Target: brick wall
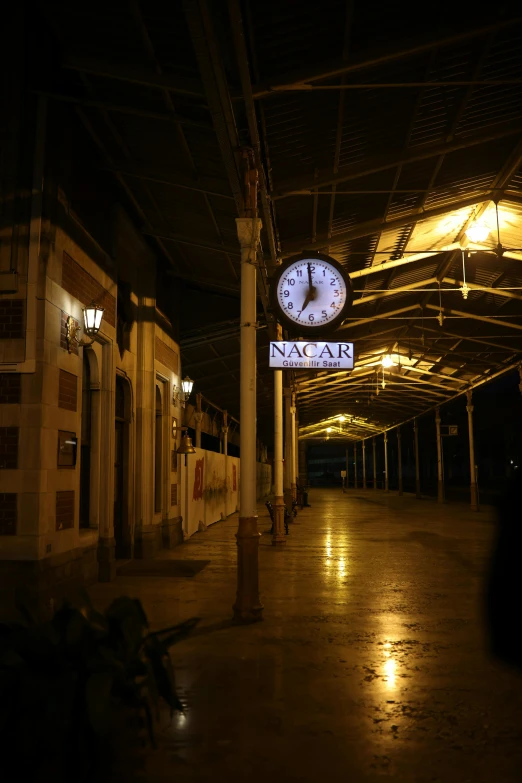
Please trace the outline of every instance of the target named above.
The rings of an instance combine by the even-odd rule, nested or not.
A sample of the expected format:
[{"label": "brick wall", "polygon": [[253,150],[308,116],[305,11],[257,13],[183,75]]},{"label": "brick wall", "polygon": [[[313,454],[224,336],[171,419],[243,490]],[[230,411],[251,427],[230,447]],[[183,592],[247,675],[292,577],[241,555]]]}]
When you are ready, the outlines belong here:
[{"label": "brick wall", "polygon": [[16,535],[17,521],[17,493],[0,493],[0,535]]},{"label": "brick wall", "polygon": [[177,374],[179,365],[178,354],[160,339],[156,336],[155,341],[155,358],[168,368]]},{"label": "brick wall", "polygon": [[18,451],[19,431],[19,427],[0,427],[0,469],[17,469],[18,465]]},{"label": "brick wall", "polygon": [[16,339],[24,337],[24,300],[20,299],[0,299],[0,339]]},{"label": "brick wall", "polygon": [[74,375],[63,370],[60,370],[59,379],[58,407],[72,411],[77,411],[77,376]]},{"label": "brick wall", "polygon": [[56,491],[56,531],[59,531],[74,527],[74,515],[75,493],[73,489],[69,491]]},{"label": "brick wall", "polygon": [[[65,350],[69,350],[69,348],[66,337],[67,333],[67,321],[70,315],[62,311],[61,314],[60,341],[60,346]],[[72,339],[70,347],[70,354],[78,355],[79,348],[77,342]],[[78,325],[78,320],[73,319],[74,324]]]},{"label": "brick wall", "polygon": [[115,326],[116,310],[116,299],[97,281],[66,253],[64,251],[62,263],[62,287],[69,293],[85,305],[95,302],[104,308],[104,320],[113,327]]},{"label": "brick wall", "polygon": [[0,373],[0,404],[18,404],[21,400],[21,375],[18,373]]},{"label": "brick wall", "polygon": [[173,506],[177,504],[177,484],[171,484],[171,506]]}]

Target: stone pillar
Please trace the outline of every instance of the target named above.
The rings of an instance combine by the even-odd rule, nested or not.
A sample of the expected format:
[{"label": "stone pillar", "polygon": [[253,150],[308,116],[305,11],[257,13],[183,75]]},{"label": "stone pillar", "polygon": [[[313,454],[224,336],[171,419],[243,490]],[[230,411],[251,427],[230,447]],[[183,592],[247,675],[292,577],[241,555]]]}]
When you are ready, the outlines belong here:
[{"label": "stone pillar", "polygon": [[[241,248],[240,381],[240,457],[241,461],[240,478],[240,508],[238,530],[236,535],[238,550],[237,593],[233,609],[235,622],[246,623],[261,620],[263,607],[260,600],[258,566],[259,534],[257,524],[256,483],[256,310],[257,299],[256,282],[256,267],[261,221],[256,217],[243,217],[235,219]],[[256,205],[254,193],[252,204]],[[255,206],[251,209],[255,215]]]},{"label": "stone pillar", "polygon": [[[157,539],[153,522],[154,512],[154,445],[155,423],[155,368],[154,363],[155,327],[149,315],[155,308],[155,299],[150,297],[140,297],[138,303],[137,346],[136,415],[136,493],[135,556],[145,558],[154,557],[157,550]],[[110,425],[108,421],[102,423],[102,433],[108,431],[104,428]],[[114,430],[114,416],[110,424],[112,433]],[[114,465],[111,466],[111,476],[114,472]],[[101,475],[103,480],[104,470],[102,466]]]},{"label": "stone pillar", "polygon": [[195,423],[195,444],[196,448],[201,448],[201,443],[202,421],[203,417],[201,401],[201,395],[199,392],[196,396],[196,408],[194,413]]},{"label": "stone pillar", "polygon": [[354,489],[357,489],[357,479],[358,481],[357,474],[357,449],[356,444],[355,442],[353,446],[354,462]]},{"label": "stone pillar", "polygon": [[385,491],[389,493],[389,486],[388,463],[388,440],[387,433],[385,430],[384,435],[384,447],[385,469]]},{"label": "stone pillar", "polygon": [[293,498],[292,489],[292,468],[293,464],[292,447],[292,432],[291,399],[291,392],[289,388],[285,386],[284,391],[284,500],[288,511],[290,512],[292,508],[292,502]]},{"label": "stone pillar", "polygon": [[401,436],[401,429],[399,425],[397,428],[397,435],[398,457],[398,492],[399,496],[403,496],[403,486],[402,463],[402,459]]},{"label": "stone pillar", "polygon": [[376,490],[377,488],[377,472],[376,449],[376,441],[375,436],[372,439],[373,461],[373,489]]},{"label": "stone pillar", "polygon": [[272,545],[282,545],[286,543],[284,524],[284,515],[285,509],[283,479],[283,370],[274,370],[274,497],[274,503],[273,507],[274,513]]},{"label": "stone pillar", "polygon": [[362,456],[363,478],[363,489],[366,490],[367,488],[366,466],[366,464],[365,441],[364,439],[362,442]]},{"label": "stone pillar", "polygon": [[443,463],[442,443],[441,432],[441,424],[440,409],[436,408],[436,426],[437,448],[437,457],[438,479],[438,486],[437,499],[439,503],[444,503],[444,486]]},{"label": "stone pillar", "polygon": [[478,498],[475,461],[474,439],[473,422],[473,413],[474,407],[472,403],[472,390],[468,390],[467,395],[468,431],[469,437],[470,476],[470,506],[473,511],[478,511]]},{"label": "stone pillar", "polygon": [[416,498],[421,499],[420,474],[419,454],[418,431],[418,425],[416,417],[414,420],[414,441],[415,463],[415,476]]}]

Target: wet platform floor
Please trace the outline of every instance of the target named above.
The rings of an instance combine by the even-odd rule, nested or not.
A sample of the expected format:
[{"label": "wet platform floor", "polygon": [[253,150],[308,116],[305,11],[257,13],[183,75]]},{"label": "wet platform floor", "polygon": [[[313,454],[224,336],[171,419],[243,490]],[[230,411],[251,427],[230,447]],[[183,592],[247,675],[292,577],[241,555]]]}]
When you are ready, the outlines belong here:
[{"label": "wet platform floor", "polygon": [[191,579],[127,576],[91,589],[94,600],[101,606],[122,593],[140,597],[153,627],[163,627],[195,615],[203,618],[199,632],[173,649],[180,694],[188,709],[166,731],[167,743],[153,760],[149,780],[250,782],[383,781],[426,783],[520,783],[522,779],[522,677],[489,659],[484,632],[482,593],[494,526],[492,511],[472,512],[463,504],[437,506],[433,501],[375,491],[312,490],[311,507],[299,513],[283,550],[272,547],[267,513],[260,506],[260,581],[265,620],[251,627],[229,625],[236,584],[236,515],[199,533],[181,547],[161,556],[175,559],[210,560],[210,564]]}]

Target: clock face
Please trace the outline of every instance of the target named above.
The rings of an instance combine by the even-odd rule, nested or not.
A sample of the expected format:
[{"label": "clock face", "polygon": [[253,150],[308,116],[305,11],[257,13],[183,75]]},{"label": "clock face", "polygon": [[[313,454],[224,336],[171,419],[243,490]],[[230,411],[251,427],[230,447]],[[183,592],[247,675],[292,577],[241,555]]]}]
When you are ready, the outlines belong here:
[{"label": "clock face", "polygon": [[312,333],[331,331],[341,324],[352,301],[352,292],[349,279],[339,263],[328,256],[304,254],[288,261],[279,268],[274,284],[274,304],[280,321],[292,332]]}]

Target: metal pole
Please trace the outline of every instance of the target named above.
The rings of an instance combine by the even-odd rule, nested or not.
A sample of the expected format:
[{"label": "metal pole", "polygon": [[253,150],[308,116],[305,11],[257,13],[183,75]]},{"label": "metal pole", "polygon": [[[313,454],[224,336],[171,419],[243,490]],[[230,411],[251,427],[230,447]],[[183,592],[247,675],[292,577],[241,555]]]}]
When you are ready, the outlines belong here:
[{"label": "metal pole", "polygon": [[440,412],[440,408],[436,407],[436,426],[437,448],[438,485],[437,499],[439,503],[444,503],[444,481],[442,457],[441,421]]},{"label": "metal pole", "polygon": [[469,436],[470,477],[470,500],[471,510],[478,511],[478,502],[477,481],[475,463],[474,436],[473,427],[473,413],[474,407],[472,403],[472,392],[470,389],[467,393],[468,432]]},{"label": "metal pole", "polygon": [[241,334],[240,357],[240,507],[237,537],[238,555],[237,592],[236,601],[233,608],[235,621],[245,623],[262,619],[262,606],[259,593],[258,555],[260,534],[257,525],[256,482],[256,304],[257,300],[256,281],[256,267],[261,221],[255,217],[236,218],[238,236],[241,247],[241,307],[240,320]]},{"label": "metal pole", "polygon": [[223,411],[223,424],[222,428],[223,444],[223,448],[225,468],[225,490],[224,511],[225,517],[227,517],[228,511],[228,439],[228,415],[227,411]]},{"label": "metal pole", "polygon": [[349,487],[349,450],[350,449],[346,448],[346,454],[345,458],[346,462],[346,475],[345,484],[347,490]]},{"label": "metal pole", "polygon": [[418,427],[417,420],[415,417],[414,422],[414,441],[415,463],[415,476],[416,498],[421,499],[420,476],[419,451],[418,432]]},{"label": "metal pole", "polygon": [[284,501],[288,511],[291,513],[293,496],[292,491],[293,455],[292,454],[292,439],[291,391],[287,386],[284,390],[284,494]]},{"label": "metal pole", "polygon": [[384,435],[384,447],[385,469],[385,491],[388,492],[389,490],[388,461],[388,440],[387,433],[385,430]]},{"label": "metal pole", "polygon": [[362,456],[363,478],[363,489],[366,490],[367,488],[366,465],[365,442],[365,440],[364,439],[362,442]]},{"label": "metal pole", "polygon": [[296,500],[297,498],[297,486],[299,483],[299,457],[298,453],[299,445],[299,424],[298,413],[295,401],[296,396],[294,392],[293,396],[294,418],[294,438],[293,445],[294,467],[294,480],[296,487]]},{"label": "metal pole", "polygon": [[376,441],[375,437],[372,438],[373,456],[373,489],[376,490],[377,488],[377,479],[376,456]]},{"label": "metal pole", "polygon": [[354,489],[357,489],[357,447],[355,442],[353,447],[354,459]]},{"label": "metal pole", "polygon": [[295,461],[296,443],[296,418],[295,395],[293,392],[291,398],[292,403],[290,408],[291,420],[290,427],[291,425],[291,430],[290,434],[291,438],[290,442],[291,446],[291,454],[289,463],[291,478],[291,483],[292,501],[296,501],[297,495]]},{"label": "metal pole", "polygon": [[283,370],[274,370],[274,492],[275,496],[273,509],[274,509],[273,531],[272,544],[277,545],[285,544],[286,540],[284,526],[284,513],[285,509],[283,483]]},{"label": "metal pole", "polygon": [[397,434],[398,456],[398,490],[399,496],[403,496],[403,487],[402,464],[402,460],[401,437],[401,430],[399,425],[397,428]]}]

